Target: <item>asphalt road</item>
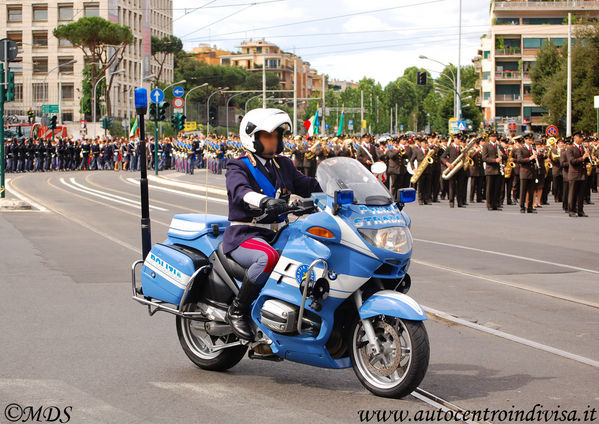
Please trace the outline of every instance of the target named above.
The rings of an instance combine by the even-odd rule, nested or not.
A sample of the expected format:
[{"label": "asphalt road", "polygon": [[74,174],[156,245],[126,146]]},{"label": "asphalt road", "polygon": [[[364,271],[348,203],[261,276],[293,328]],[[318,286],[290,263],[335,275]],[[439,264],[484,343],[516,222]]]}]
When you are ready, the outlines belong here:
[{"label": "asphalt road", "polygon": [[[5,412],[12,403],[35,408],[55,406],[69,412],[71,423],[199,423],[360,422],[360,410],[435,411],[435,405],[413,396],[400,400],[379,399],[361,387],[352,370],[325,370],[288,362],[275,363],[245,359],[226,373],[199,370],[187,359],[178,342],[173,316],[159,313],[150,318],[145,308],[131,300],[130,264],[140,257],[139,173],[105,171],[90,173],[9,174],[8,193],[33,199],[43,211],[0,213],[0,323],[0,423],[9,422]],[[472,204],[466,209],[450,209],[445,201],[431,206],[408,205],[415,242],[410,296],[426,307],[430,319],[426,324],[431,345],[431,364],[420,388],[465,410],[528,410],[538,404],[536,411],[576,411],[582,422],[599,403],[599,199],[593,194],[596,205],[585,206],[590,218],[568,218],[557,204],[542,208],[537,215],[521,215],[516,205],[499,212],[488,212],[483,204]],[[172,214],[194,212],[227,214],[224,178],[199,172],[192,176],[167,172],[149,182],[153,243],[164,240]],[[487,421],[509,421],[503,414]],[[208,192],[203,191],[205,180],[210,186]]]}]

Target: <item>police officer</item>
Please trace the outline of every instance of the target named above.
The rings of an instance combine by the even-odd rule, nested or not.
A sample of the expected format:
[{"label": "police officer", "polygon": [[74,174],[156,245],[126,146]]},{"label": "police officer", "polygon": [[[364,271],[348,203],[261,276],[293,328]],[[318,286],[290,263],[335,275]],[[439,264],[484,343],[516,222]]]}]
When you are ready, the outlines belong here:
[{"label": "police officer", "polygon": [[266,108],[252,110],[245,115],[240,125],[241,142],[248,153],[242,158],[229,160],[227,166],[226,181],[229,203],[229,219],[232,225],[225,230],[223,242],[223,251],[246,269],[243,283],[226,316],[227,321],[240,338],[252,340],[253,336],[251,328],[249,314],[252,304],[278,261],[278,253],[267,243],[274,235],[271,224],[278,222],[287,209],[287,201],[290,193],[309,198],[312,193],[322,191],[316,180],[301,174],[290,159],[279,154],[283,151],[283,132],[291,129],[291,120],[283,110]]}]

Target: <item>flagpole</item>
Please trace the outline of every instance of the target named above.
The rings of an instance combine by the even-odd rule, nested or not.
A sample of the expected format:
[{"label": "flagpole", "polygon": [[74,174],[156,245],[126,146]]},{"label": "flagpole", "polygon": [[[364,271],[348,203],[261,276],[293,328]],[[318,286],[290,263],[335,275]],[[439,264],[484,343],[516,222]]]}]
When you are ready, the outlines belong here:
[{"label": "flagpole", "polygon": [[293,135],[296,136],[297,134],[297,96],[298,98],[297,91],[297,57],[295,57],[294,64],[294,88],[293,109]]}]

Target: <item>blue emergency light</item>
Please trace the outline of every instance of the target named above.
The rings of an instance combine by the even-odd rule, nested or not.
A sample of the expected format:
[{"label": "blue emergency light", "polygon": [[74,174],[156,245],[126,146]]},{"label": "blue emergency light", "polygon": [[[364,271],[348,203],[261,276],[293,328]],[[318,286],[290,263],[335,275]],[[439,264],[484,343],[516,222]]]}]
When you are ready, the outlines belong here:
[{"label": "blue emergency light", "polygon": [[136,88],[135,91],[135,104],[136,112],[139,114],[145,114],[147,110],[148,99],[147,94],[147,89],[145,88]]}]

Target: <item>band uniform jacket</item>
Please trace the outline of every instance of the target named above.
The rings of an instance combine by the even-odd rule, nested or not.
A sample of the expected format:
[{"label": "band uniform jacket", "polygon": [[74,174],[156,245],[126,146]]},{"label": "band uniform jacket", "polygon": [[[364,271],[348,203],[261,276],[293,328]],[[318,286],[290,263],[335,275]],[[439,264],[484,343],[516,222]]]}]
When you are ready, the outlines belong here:
[{"label": "band uniform jacket", "polygon": [[392,175],[405,175],[407,172],[406,165],[407,157],[407,151],[404,146],[399,146],[389,150],[386,155],[388,159],[388,173]]},{"label": "band uniform jacket", "polygon": [[526,146],[526,145],[517,150],[515,161],[520,165],[520,179],[532,179],[536,178],[537,172],[536,168],[536,164],[534,160],[531,161],[530,158],[532,155],[532,147]]},{"label": "band uniform jacket", "polygon": [[[552,177],[556,177],[561,175],[561,165],[560,160],[559,158],[561,153],[557,147],[548,152],[549,157],[553,166],[551,170]],[[558,158],[557,160],[553,160],[554,155],[558,154]]]},{"label": "band uniform jacket", "polygon": [[[356,159],[362,163],[366,167],[370,170],[370,165],[378,160],[378,158],[375,146],[372,144],[367,145],[369,146],[359,145],[357,151],[357,155]],[[366,151],[367,148],[372,158],[372,160]],[[367,161],[371,161],[372,163],[368,165]]]},{"label": "band uniform jacket", "polygon": [[566,153],[567,161],[569,166],[568,177],[568,181],[584,181],[586,178],[586,173],[585,160],[582,159],[584,149],[581,145],[580,148],[573,144],[566,149]]},{"label": "band uniform jacket", "polygon": [[[454,162],[460,154],[462,150],[462,148],[457,149],[459,148],[454,144],[452,144],[446,148],[444,153],[442,154],[441,159],[444,162],[442,163],[449,162],[450,164]],[[445,167],[448,168],[446,164],[445,163]]]},{"label": "band uniform jacket", "polygon": [[486,142],[482,147],[482,159],[485,164],[486,162],[485,175],[500,175],[500,164],[496,162],[496,159],[500,157],[505,160],[505,156],[501,156],[498,154],[498,150],[505,154],[505,150],[503,148],[498,142],[494,145],[490,142]]},{"label": "band uniform jacket", "polygon": [[484,170],[482,157],[482,153],[480,150],[474,153],[473,153],[471,157],[473,161],[474,165],[469,167],[469,175],[473,177],[477,177],[484,176]]}]

